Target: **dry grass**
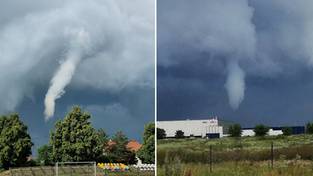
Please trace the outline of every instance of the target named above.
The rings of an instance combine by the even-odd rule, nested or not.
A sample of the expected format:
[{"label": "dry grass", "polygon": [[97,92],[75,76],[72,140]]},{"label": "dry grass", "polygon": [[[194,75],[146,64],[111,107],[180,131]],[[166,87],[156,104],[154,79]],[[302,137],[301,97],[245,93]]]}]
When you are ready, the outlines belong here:
[{"label": "dry grass", "polygon": [[[168,165],[167,167],[172,168],[170,172],[166,169],[164,165],[158,168],[158,176],[168,176],[172,175],[187,176],[253,176],[311,176],[313,172],[313,165],[311,161],[295,160],[285,160],[283,161],[279,161],[275,162],[274,168],[272,170],[269,166],[269,162],[265,161],[259,162],[251,162],[247,161],[235,162],[226,162],[215,164],[214,163],[212,172],[210,172],[209,165],[205,164],[181,164],[179,167],[177,166]],[[173,168],[179,168],[177,171]]]},{"label": "dry grass", "polygon": [[[260,138],[253,137],[237,138],[227,138],[210,140],[202,139],[186,139],[174,140],[176,139],[158,141],[157,156],[158,154],[158,175],[163,176],[205,176],[209,175],[216,176],[252,176],[300,176],[313,175],[313,135],[296,135],[294,136],[280,136]],[[274,142],[274,168],[270,168],[271,150],[271,143]],[[208,162],[210,161],[209,146],[212,146],[212,152],[213,172],[210,173]]]},{"label": "dry grass", "polygon": [[172,160],[176,155],[184,163],[208,163],[210,159],[209,156],[209,146],[211,145],[213,149],[213,162],[238,161],[260,161],[269,160],[271,157],[271,142],[274,142],[274,159],[276,160],[282,157],[286,159],[293,159],[299,156],[303,159],[308,160],[313,160],[313,135],[300,135],[296,136],[281,137],[283,136],[274,137],[258,138],[252,137],[236,139],[232,138],[227,138],[212,140],[199,139],[165,140],[158,141],[157,156],[158,154],[158,162],[161,166],[163,164],[166,156]]}]

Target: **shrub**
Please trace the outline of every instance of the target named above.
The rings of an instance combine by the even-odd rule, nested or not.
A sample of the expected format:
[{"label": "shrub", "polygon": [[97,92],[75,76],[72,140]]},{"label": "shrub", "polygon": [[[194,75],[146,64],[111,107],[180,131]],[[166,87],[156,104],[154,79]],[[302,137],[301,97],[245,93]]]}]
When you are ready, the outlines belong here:
[{"label": "shrub", "polygon": [[264,136],[268,133],[269,129],[268,127],[262,124],[258,124],[260,125],[256,125],[253,131],[255,132],[255,136],[259,136],[263,137]]},{"label": "shrub", "polygon": [[236,124],[229,126],[228,132],[230,135],[230,137],[240,137],[242,132],[240,124]]},{"label": "shrub", "polygon": [[313,123],[308,122],[306,125],[306,133],[311,134],[313,134]]},{"label": "shrub", "polygon": [[175,134],[175,138],[179,138],[177,139],[181,138],[184,138],[185,136],[184,137],[184,132],[181,130],[177,130]]},{"label": "shrub", "polygon": [[155,127],[154,123],[150,123],[146,125],[145,124],[145,128],[143,140],[143,144],[139,151],[138,150],[137,156],[143,161],[141,162],[147,163],[149,164],[154,163],[155,159]]},{"label": "shrub", "polygon": [[282,129],[283,135],[288,136],[292,134],[292,128],[290,127],[283,127]]},{"label": "shrub", "polygon": [[38,153],[37,160],[38,164],[43,165],[49,165],[53,164],[52,157],[52,147],[48,145],[44,145],[40,147],[39,147],[37,151],[38,151]]},{"label": "shrub", "polygon": [[157,129],[157,139],[164,139],[166,137],[166,133],[164,129],[158,128]]}]

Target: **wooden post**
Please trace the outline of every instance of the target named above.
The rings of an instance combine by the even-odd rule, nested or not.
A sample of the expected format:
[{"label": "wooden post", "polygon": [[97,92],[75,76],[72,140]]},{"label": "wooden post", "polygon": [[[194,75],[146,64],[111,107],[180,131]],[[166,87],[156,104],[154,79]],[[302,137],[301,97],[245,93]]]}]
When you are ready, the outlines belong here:
[{"label": "wooden post", "polygon": [[58,171],[58,162],[56,162],[55,165],[55,170],[56,176],[59,176]]},{"label": "wooden post", "polygon": [[95,171],[94,176],[97,176],[97,167],[96,162],[92,163],[94,164],[94,169]]},{"label": "wooden post", "polygon": [[212,145],[210,145],[210,154],[209,152],[210,158],[210,172],[212,172]]},{"label": "wooden post", "polygon": [[273,144],[273,140],[271,143],[271,168],[273,169],[274,155]]}]

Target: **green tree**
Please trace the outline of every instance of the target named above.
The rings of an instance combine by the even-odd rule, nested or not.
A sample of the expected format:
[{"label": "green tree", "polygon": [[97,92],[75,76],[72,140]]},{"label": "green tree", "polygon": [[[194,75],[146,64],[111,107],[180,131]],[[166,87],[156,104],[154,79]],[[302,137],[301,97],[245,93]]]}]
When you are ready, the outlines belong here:
[{"label": "green tree", "polygon": [[255,132],[255,136],[260,136],[261,137],[265,136],[268,132],[269,131],[269,127],[266,126],[262,124],[258,124],[260,125],[256,125],[253,131]]},{"label": "green tree", "polygon": [[[102,128],[98,130],[97,131],[97,135],[99,136],[100,144],[101,144],[103,149],[102,148],[103,152],[106,147],[107,147],[109,139],[108,140],[108,136]],[[104,155],[100,155],[97,159],[98,162],[107,162],[109,161],[107,157],[103,154]]]},{"label": "green tree", "polygon": [[90,121],[89,121],[91,117],[89,113],[82,111],[80,107],[76,106],[65,116],[64,120],[60,120],[56,122],[54,131],[50,134],[50,144],[52,148],[52,155],[53,161],[90,161],[97,160],[102,157],[103,153],[103,144],[98,132],[93,128]]},{"label": "green tree", "polygon": [[129,164],[134,164],[137,162],[135,153],[127,149],[128,138],[120,131],[118,131],[112,138],[112,142],[111,146],[108,147],[105,152],[107,154],[107,158],[108,158],[110,162],[115,162]]},{"label": "green tree", "polygon": [[146,125],[145,126],[143,141],[144,139],[143,144],[141,148],[137,153],[139,158],[145,163],[146,163],[150,164],[155,162],[155,127],[154,123],[150,123]]},{"label": "green tree", "polygon": [[52,155],[52,147],[48,145],[44,145],[40,147],[39,147],[37,151],[38,151],[37,163],[41,164],[42,165],[49,165],[53,164],[52,158],[51,153]]},{"label": "green tree", "polygon": [[309,122],[306,124],[306,133],[311,134],[313,134],[313,123]]},{"label": "green tree", "polygon": [[175,138],[180,139],[180,138],[184,138],[185,136],[184,137],[184,132],[181,130],[177,130],[175,134]]},{"label": "green tree", "polygon": [[283,135],[288,136],[292,134],[292,128],[290,127],[283,127],[282,129]]},{"label": "green tree", "polygon": [[158,128],[157,129],[157,139],[162,139],[166,138],[166,133],[164,129]]},{"label": "green tree", "polygon": [[34,145],[32,144],[30,135],[28,134],[27,127],[20,119],[18,114],[10,114],[12,115],[4,116],[0,117],[0,164],[4,169],[8,169],[10,167],[22,166],[26,164],[27,160],[27,157],[31,155],[31,147]]},{"label": "green tree", "polygon": [[153,123],[149,123],[147,124],[146,124],[144,128],[143,141],[147,141],[150,136],[155,135],[155,124]]},{"label": "green tree", "polygon": [[242,133],[241,127],[240,124],[233,124],[235,125],[230,125],[228,131],[228,132],[230,135],[230,137],[240,137]]},{"label": "green tree", "polygon": [[108,141],[109,141],[108,136],[102,128],[98,130],[97,129],[97,134],[99,137],[100,143],[104,145],[105,147],[107,145]]}]

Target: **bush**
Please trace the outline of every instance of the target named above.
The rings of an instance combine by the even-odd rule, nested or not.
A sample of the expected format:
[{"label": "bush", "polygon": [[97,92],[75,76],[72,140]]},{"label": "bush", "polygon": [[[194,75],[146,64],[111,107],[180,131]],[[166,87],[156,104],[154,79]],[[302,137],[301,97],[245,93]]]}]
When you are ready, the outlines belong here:
[{"label": "bush", "polygon": [[39,147],[37,151],[38,151],[38,155],[37,160],[38,164],[43,165],[51,165],[53,164],[52,155],[52,147],[48,145],[44,145],[40,147]]},{"label": "bush", "polygon": [[311,134],[313,134],[313,123],[308,122],[306,125],[306,133]]},{"label": "bush", "polygon": [[228,132],[230,135],[230,137],[240,137],[242,132],[240,124],[236,124],[229,126]]},{"label": "bush", "polygon": [[145,124],[145,128],[143,140],[143,144],[139,151],[138,150],[137,156],[141,159],[143,163],[146,163],[151,164],[155,162],[155,127],[154,123],[150,123],[146,125]]},{"label": "bush", "polygon": [[268,127],[262,124],[258,124],[260,125],[256,125],[253,131],[255,132],[255,136],[258,136],[263,137],[264,136],[268,133],[269,129]]},{"label": "bush", "polygon": [[158,128],[157,129],[157,139],[164,139],[166,137],[166,133],[164,129]]},{"label": "bush", "polygon": [[288,136],[292,134],[292,128],[290,127],[283,127],[282,129],[283,135]]},{"label": "bush", "polygon": [[175,134],[175,138],[179,138],[177,139],[181,138],[184,138],[185,136],[184,137],[184,132],[181,130],[177,130]]}]

